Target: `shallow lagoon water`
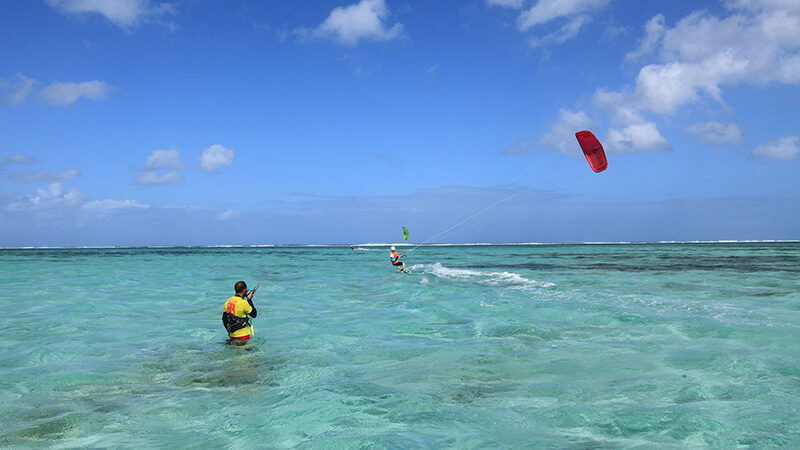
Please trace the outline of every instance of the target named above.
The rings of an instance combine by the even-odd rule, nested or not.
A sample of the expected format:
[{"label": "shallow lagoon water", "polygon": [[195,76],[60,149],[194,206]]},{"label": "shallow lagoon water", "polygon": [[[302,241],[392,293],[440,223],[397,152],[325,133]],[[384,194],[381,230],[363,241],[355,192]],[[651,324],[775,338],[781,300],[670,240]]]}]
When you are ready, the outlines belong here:
[{"label": "shallow lagoon water", "polygon": [[[0,447],[81,447],[408,448],[575,448],[800,446],[800,243],[722,243],[702,244],[550,245],[421,247],[408,254],[409,276],[392,270],[385,247],[313,247],[0,250],[0,304],[5,312],[0,343]],[[220,318],[222,305],[239,279],[262,284],[256,296],[255,339],[245,346],[227,346]]]}]

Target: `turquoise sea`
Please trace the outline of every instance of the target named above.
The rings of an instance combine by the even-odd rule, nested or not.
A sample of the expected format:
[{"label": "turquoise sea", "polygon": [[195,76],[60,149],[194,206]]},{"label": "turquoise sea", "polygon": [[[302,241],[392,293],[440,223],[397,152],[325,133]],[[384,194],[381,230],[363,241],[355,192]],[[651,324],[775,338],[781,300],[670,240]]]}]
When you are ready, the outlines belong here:
[{"label": "turquoise sea", "polygon": [[[405,257],[412,274],[397,273],[389,264],[387,246],[215,248],[0,249],[0,304],[4,313],[0,345],[0,448],[585,448],[800,447],[800,243],[695,243],[675,244],[428,246],[417,248]],[[239,279],[261,286],[256,295],[255,339],[245,346],[228,346],[220,318],[223,304]]]}]

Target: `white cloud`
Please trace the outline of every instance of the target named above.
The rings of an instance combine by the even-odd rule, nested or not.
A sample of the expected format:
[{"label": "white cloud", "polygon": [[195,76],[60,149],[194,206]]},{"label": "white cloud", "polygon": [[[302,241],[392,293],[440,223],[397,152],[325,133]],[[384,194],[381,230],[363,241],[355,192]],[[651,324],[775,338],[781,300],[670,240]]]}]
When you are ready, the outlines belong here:
[{"label": "white cloud", "polygon": [[728,80],[734,80],[745,73],[748,65],[747,61],[735,58],[730,52],[724,52],[697,63],[674,62],[664,65],[648,65],[641,70],[637,79],[636,101],[638,106],[644,110],[661,114],[675,114],[679,108],[689,103],[699,101],[701,92],[722,103],[720,84]]},{"label": "white cloud", "polygon": [[86,196],[76,189],[72,188],[67,190],[63,189],[60,183],[54,183],[45,188],[35,189],[35,195],[21,197],[11,201],[6,205],[5,212],[17,215],[17,219],[23,223],[30,221],[43,225],[49,224],[55,226],[62,227],[66,221],[74,220],[76,225],[80,226],[95,223],[99,220],[105,220],[115,214],[127,211],[150,209],[150,207],[135,200],[107,200],[88,201]]},{"label": "white cloud", "polygon": [[154,170],[150,170],[142,173],[137,181],[137,184],[146,186],[157,185],[163,185],[176,184],[184,181],[184,176],[178,172],[172,171],[160,175]]},{"label": "white cloud", "polygon": [[722,123],[714,121],[705,123],[698,123],[686,128],[685,132],[698,138],[700,141],[713,146],[721,146],[742,141],[745,137],[745,133],[738,125],[731,123]]},{"label": "white cloud", "polygon": [[175,13],[174,5],[167,3],[162,3],[152,6],[150,0],[46,0],[48,4],[65,14],[100,14],[119,27],[126,29],[137,25],[145,20]]},{"label": "white cloud", "polygon": [[724,2],[730,9],[739,9],[755,11],[759,11],[766,8],[777,8],[789,10],[793,10],[796,12],[800,12],[800,3],[798,3],[794,0],[724,0]]},{"label": "white cloud", "polygon": [[11,212],[40,211],[74,207],[84,203],[86,200],[86,196],[74,188],[64,191],[59,183],[53,183],[45,189],[40,188],[35,191],[37,195],[22,198],[11,202],[7,205],[7,210]]},{"label": "white cloud", "polygon": [[0,163],[0,169],[4,166],[15,165],[32,164],[36,162],[36,159],[22,154],[16,154],[8,157]]},{"label": "white cloud", "polygon": [[150,209],[149,205],[142,204],[135,200],[115,200],[107,199],[105,200],[98,200],[85,203],[80,206],[81,212],[86,213],[90,213],[94,216],[106,217],[114,212],[123,210],[142,209]]},{"label": "white cloud", "polygon": [[753,152],[753,156],[760,156],[788,161],[797,158],[800,153],[800,136],[789,136],[776,140],[771,140],[758,145]]},{"label": "white cloud", "polygon": [[596,104],[611,111],[626,108],[634,110],[640,114],[648,112],[664,115],[673,115],[682,107],[690,103],[699,101],[703,93],[722,103],[720,83],[725,79],[734,77],[744,72],[747,67],[747,62],[733,59],[729,53],[721,53],[708,60],[697,63],[674,62],[667,64],[652,64],[641,68],[634,89],[626,88],[619,92],[599,90],[593,95]]},{"label": "white cloud", "polygon": [[74,179],[81,175],[80,169],[74,168],[68,168],[59,173],[52,173],[48,170],[44,170],[32,173],[28,173],[11,176],[10,178],[19,180],[25,182],[29,182],[33,183],[40,182],[69,181]]},{"label": "white cloud", "polygon": [[145,164],[145,168],[150,169],[169,169],[184,170],[186,167],[180,158],[180,152],[176,149],[172,149],[168,150],[155,150],[148,157]]},{"label": "white cloud", "polygon": [[198,158],[201,164],[201,169],[205,171],[211,172],[221,167],[229,167],[232,165],[235,158],[235,153],[232,149],[228,149],[219,144],[215,144],[205,149]]},{"label": "white cloud", "polygon": [[612,122],[618,125],[640,124],[646,122],[644,115],[638,110],[634,108],[623,106],[618,106],[611,117]]},{"label": "white cloud", "polygon": [[487,0],[487,5],[492,6],[498,6],[507,8],[520,9],[524,6],[524,0]]},{"label": "white cloud", "polygon": [[715,17],[706,12],[696,12],[684,18],[673,29],[661,29],[660,19],[654,17],[648,25],[647,33],[639,50],[631,54],[631,59],[640,56],[660,39],[659,63],[647,65],[640,70],[635,86],[616,93],[598,91],[595,96],[597,103],[612,110],[622,106],[658,114],[672,115],[687,104],[700,101],[705,96],[723,104],[722,86],[746,83],[761,86],[771,83],[800,84],[800,9],[796,1],[775,0],[760,2],[738,0],[725,3],[733,12],[726,18]]},{"label": "white cloud", "polygon": [[215,215],[215,220],[222,221],[234,219],[240,217],[241,213],[241,212],[237,210],[230,209],[219,213]]},{"label": "white cloud", "polygon": [[119,213],[123,213],[127,211],[146,210],[151,206],[140,203],[135,200],[116,200],[107,199],[88,202],[81,205],[78,211],[78,218],[77,225],[82,226],[92,224],[109,219],[113,215]]},{"label": "white cloud", "polygon": [[665,33],[665,18],[662,14],[658,14],[649,20],[645,27],[645,37],[640,41],[638,49],[636,51],[628,53],[625,57],[626,61],[636,60],[653,52],[657,47]]},{"label": "white cloud", "polygon": [[681,20],[674,29],[667,31],[664,37],[662,56],[664,60],[700,61],[708,59],[721,52],[731,52],[736,59],[748,61],[748,70],[743,77],[743,81],[752,83],[781,82],[797,82],[800,78],[800,74],[794,74],[794,80],[787,80],[777,73],[788,65],[796,64],[800,42],[800,9],[795,5],[780,5],[776,2],[772,5],[764,1],[763,8],[756,11],[738,11],[726,18],[715,17],[703,12],[694,13]]},{"label": "white cloud", "polygon": [[142,204],[135,200],[113,200],[108,199],[104,200],[94,201],[81,205],[81,208],[87,210],[107,210],[130,209],[146,209],[150,206]]},{"label": "white cloud", "polygon": [[518,28],[522,31],[526,31],[535,26],[543,24],[559,18],[572,17],[588,11],[601,8],[607,5],[610,0],[540,0],[530,9],[522,13],[518,19]]},{"label": "white cloud", "polygon": [[82,83],[68,82],[64,83],[56,81],[44,88],[39,92],[39,96],[45,103],[63,106],[71,104],[80,98],[85,97],[94,100],[103,99],[112,89],[104,82],[96,80]]},{"label": "white cloud", "polygon": [[593,127],[595,123],[584,111],[574,112],[564,109],[559,110],[559,119],[553,126],[550,132],[546,134],[540,139],[539,144],[545,146],[553,148],[565,154],[577,155],[579,151],[575,134],[578,131],[585,130]]},{"label": "white cloud", "polygon": [[543,37],[533,37],[528,40],[529,45],[533,47],[540,47],[563,43],[575,37],[583,26],[591,20],[588,15],[579,15],[564,25],[558,30]]},{"label": "white cloud", "polygon": [[618,25],[612,20],[606,25],[606,29],[603,33],[603,40],[608,41],[612,41],[616,39],[620,36],[628,34],[628,28],[622,25]]},{"label": "white cloud", "polygon": [[520,156],[526,154],[530,149],[530,148],[527,142],[523,140],[515,142],[513,146],[506,148],[501,151],[502,154],[510,156]]},{"label": "white cloud", "polygon": [[[383,21],[390,15],[384,0],[362,0],[361,2],[349,6],[335,8],[324,22],[316,29],[310,33],[315,37],[330,38],[347,45],[354,45],[363,39],[386,41],[401,37],[403,33],[403,25],[399,23],[394,24],[390,29]],[[308,31],[299,30],[307,35]]]},{"label": "white cloud", "polygon": [[14,105],[22,104],[31,98],[38,97],[42,102],[53,105],[64,106],[69,105],[82,97],[97,100],[105,98],[113,89],[104,82],[96,80],[81,83],[71,82],[60,82],[56,81],[45,87],[36,91],[37,80],[18,73],[15,77],[17,81],[11,81],[0,79],[0,98],[3,103]]},{"label": "white cloud", "polygon": [[0,78],[0,92],[3,92],[2,101],[7,104],[16,105],[23,103],[33,94],[34,87],[37,82],[35,79],[27,77],[20,73],[15,75],[15,80],[11,82]]},{"label": "white cloud", "polygon": [[154,150],[148,157],[144,166],[145,170],[139,177],[136,184],[144,186],[163,185],[167,185],[176,184],[184,181],[184,176],[180,173],[173,170],[164,172],[159,169],[168,169],[183,170],[187,168],[181,160],[179,150],[173,148],[169,150]]},{"label": "white cloud", "polygon": [[[166,185],[181,183],[185,178],[181,171],[190,169],[181,161],[180,150],[174,148],[169,150],[155,150],[148,157],[145,163],[144,168],[136,183],[143,186]],[[234,151],[219,144],[214,144],[204,150],[198,158],[200,165],[199,170],[211,172],[223,167],[230,167],[233,163],[236,155]],[[198,170],[196,167],[191,170]]]},{"label": "white cloud", "polygon": [[604,147],[607,151],[614,153],[630,153],[653,152],[672,150],[666,138],[659,131],[656,125],[652,122],[642,123],[629,125],[621,129],[610,129],[608,135],[605,140]]}]

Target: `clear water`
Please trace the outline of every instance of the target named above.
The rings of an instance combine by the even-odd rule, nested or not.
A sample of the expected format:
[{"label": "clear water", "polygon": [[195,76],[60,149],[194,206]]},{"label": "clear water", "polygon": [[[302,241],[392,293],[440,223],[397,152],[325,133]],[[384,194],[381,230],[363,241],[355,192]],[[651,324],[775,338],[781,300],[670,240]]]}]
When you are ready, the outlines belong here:
[{"label": "clear water", "polygon": [[[0,250],[0,302],[3,312],[0,360],[0,447],[81,447],[406,448],[544,448],[800,446],[800,243],[744,243],[726,244],[587,245],[422,247],[407,255],[411,275],[398,274],[389,264],[386,248],[217,248]],[[239,279],[262,284],[256,296],[255,340],[243,347],[226,345],[220,310]]]}]

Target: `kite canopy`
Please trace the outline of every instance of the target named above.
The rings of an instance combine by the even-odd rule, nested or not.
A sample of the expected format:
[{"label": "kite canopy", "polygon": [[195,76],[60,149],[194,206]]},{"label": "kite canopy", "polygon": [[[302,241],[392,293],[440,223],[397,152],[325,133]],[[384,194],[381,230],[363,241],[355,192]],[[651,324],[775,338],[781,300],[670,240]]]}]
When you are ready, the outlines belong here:
[{"label": "kite canopy", "polygon": [[409,232],[407,228],[405,227],[403,227],[403,232],[404,240],[408,240],[409,234]]},{"label": "kite canopy", "polygon": [[608,165],[604,150],[598,139],[589,131],[580,131],[576,133],[576,137],[583,151],[585,156],[593,171],[597,173],[604,171]]}]

